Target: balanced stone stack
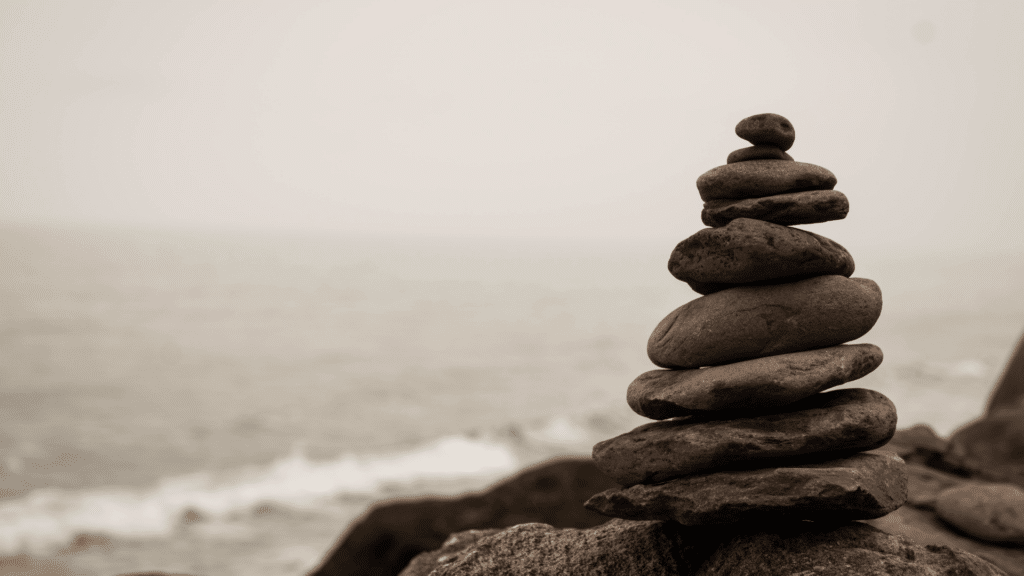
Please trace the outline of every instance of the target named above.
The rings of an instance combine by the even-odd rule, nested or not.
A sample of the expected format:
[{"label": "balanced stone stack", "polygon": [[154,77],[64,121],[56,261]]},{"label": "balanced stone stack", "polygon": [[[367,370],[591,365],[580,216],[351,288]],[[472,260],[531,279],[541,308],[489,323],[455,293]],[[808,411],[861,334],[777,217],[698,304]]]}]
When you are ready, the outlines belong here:
[{"label": "balanced stone stack", "polygon": [[882,363],[882,350],[871,344],[844,344],[866,334],[880,316],[882,301],[879,287],[869,279],[851,278],[855,266],[851,255],[835,241],[789,225],[819,223],[846,217],[848,198],[834,189],[837,179],[827,168],[795,161],[786,152],[796,139],[792,124],[777,114],[760,114],[740,121],[735,133],[753,145],[729,154],[726,165],[709,170],[697,180],[706,228],[679,243],[670,257],[669,271],[703,296],[676,309],[657,326],[648,342],[648,356],[663,369],[643,373],[628,387],[627,402],[640,415],[657,420],[594,446],[593,457],[598,467],[624,487],[595,494],[585,505],[606,515],[635,520],[670,520],[689,526],[805,520],[839,522],[880,517],[899,508],[907,498],[907,476],[904,462],[892,453],[872,450],[886,444],[895,432],[897,417],[893,402],[876,391],[853,388],[822,392],[867,375]]}]

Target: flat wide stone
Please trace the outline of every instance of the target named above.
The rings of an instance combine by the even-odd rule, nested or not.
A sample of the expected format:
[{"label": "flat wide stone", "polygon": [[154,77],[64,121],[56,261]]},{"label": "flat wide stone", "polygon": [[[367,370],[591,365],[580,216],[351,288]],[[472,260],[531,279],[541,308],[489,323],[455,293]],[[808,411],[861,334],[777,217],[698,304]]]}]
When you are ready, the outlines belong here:
[{"label": "flat wide stone", "polygon": [[855,270],[854,260],[846,249],[832,240],[807,231],[749,218],[739,218],[722,227],[704,229],[681,241],[672,252],[668,265],[670,273],[678,279],[688,283],[697,292],[707,294],[745,284],[773,281],[785,281],[824,275],[839,275],[849,277]]},{"label": "flat wide stone", "polygon": [[791,405],[783,412],[761,416],[709,421],[671,420],[651,423],[594,445],[593,459],[600,470],[623,486],[660,482],[689,475],[733,468],[751,468],[782,464],[804,463],[876,448],[886,443],[894,433],[897,419],[895,407],[889,399],[875,391],[854,388],[821,393]]},{"label": "flat wide stone", "polygon": [[872,280],[830,275],[783,284],[732,288],[698,298],[676,309],[658,324],[648,341],[648,356],[655,365],[665,368],[695,368],[720,365],[745,360],[839,345],[863,336],[871,329],[881,313],[882,299],[878,286]]},{"label": "flat wide stone", "polygon": [[735,200],[713,200],[705,202],[701,217],[704,224],[715,227],[722,226],[737,218],[751,218],[783,225],[809,224],[844,219],[849,211],[849,201],[843,193],[835,190],[813,190],[809,191],[780,194],[759,198]]},{"label": "flat wide stone", "polygon": [[710,412],[736,414],[769,412],[811,396],[826,389],[858,379],[871,372],[881,364],[883,357],[882,349],[870,344],[855,344],[779,355],[701,369],[681,370],[653,370],[640,375],[627,388],[627,402],[635,412],[645,417],[658,420],[676,417],[705,414]]},{"label": "flat wide stone", "polygon": [[770,145],[757,145],[743,148],[734,151],[727,156],[727,164],[753,160],[767,159],[789,161],[793,161],[793,158],[779,147]]},{"label": "flat wide stone", "polygon": [[897,509],[906,501],[908,484],[904,461],[892,453],[858,453],[849,457],[810,464],[739,471],[726,471],[680,478],[656,485],[639,484],[623,489],[612,489],[596,494],[584,506],[605,515],[632,520],[665,520],[691,526],[756,521],[826,520],[840,522],[881,517]]},{"label": "flat wide stone", "polygon": [[735,199],[754,198],[799,191],[833,189],[838,181],[828,169],[808,163],[771,160],[752,160],[716,167],[700,176],[697,181],[697,187],[701,197],[705,201],[723,199]]}]

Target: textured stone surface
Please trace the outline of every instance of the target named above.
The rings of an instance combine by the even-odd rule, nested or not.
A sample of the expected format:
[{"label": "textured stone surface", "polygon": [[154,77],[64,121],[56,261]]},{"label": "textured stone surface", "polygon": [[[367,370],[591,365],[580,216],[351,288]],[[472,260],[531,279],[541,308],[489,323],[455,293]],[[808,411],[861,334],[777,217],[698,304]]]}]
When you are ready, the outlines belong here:
[{"label": "textured stone surface", "polygon": [[793,158],[780,148],[776,146],[755,145],[750,147],[742,148],[734,151],[728,155],[727,160],[728,164],[745,161],[767,159],[774,160],[793,161]]},{"label": "textured stone surface", "polygon": [[443,543],[441,547],[435,550],[424,552],[414,557],[412,561],[400,572],[401,576],[427,576],[440,565],[448,561],[458,553],[472,545],[476,544],[481,538],[495,534],[503,530],[499,528],[483,530],[469,530],[453,534]]},{"label": "textured stone surface", "polygon": [[745,284],[769,281],[779,282],[823,275],[839,275],[849,277],[854,271],[855,265],[852,257],[846,249],[832,240],[807,231],[753,219],[739,218],[722,227],[704,229],[681,241],[672,252],[668,265],[670,273],[679,280],[689,283],[694,290],[705,294]]},{"label": "textured stone surface", "polygon": [[416,554],[438,548],[451,533],[480,528],[501,528],[525,522],[542,522],[562,527],[586,528],[607,522],[608,518],[584,508],[583,504],[591,495],[617,485],[598,470],[590,458],[565,458],[523,471],[483,492],[454,498],[426,498],[380,504],[353,524],[320,566],[309,576],[386,576],[398,574]]},{"label": "textured stone surface", "polygon": [[843,193],[835,190],[812,190],[808,191],[788,193],[758,198],[735,200],[712,200],[705,202],[701,217],[705,225],[716,227],[725,225],[737,218],[751,218],[783,225],[809,224],[844,219],[849,211],[849,201]]},{"label": "textured stone surface", "polygon": [[858,379],[871,372],[881,364],[884,355],[878,347],[870,344],[858,344],[832,347],[795,353],[772,356],[702,369],[649,371],[636,378],[627,389],[627,403],[637,414],[657,420],[710,412],[725,412],[737,414],[769,412],[835,386]]},{"label": "textured stone surface", "polygon": [[795,128],[787,119],[780,115],[772,113],[764,113],[748,117],[740,121],[734,130],[738,136],[755,145],[765,145],[776,146],[784,151],[789,149],[795,141]]},{"label": "textured stone surface", "polygon": [[950,470],[964,473],[994,482],[1011,482],[1024,487],[1024,409],[1009,408],[996,411],[953,432],[942,461]]},{"label": "textured stone surface", "polygon": [[724,199],[734,199],[755,198],[791,192],[833,189],[837,182],[835,175],[825,168],[808,163],[771,160],[754,160],[718,166],[698,177],[697,186],[701,198],[705,201]]},{"label": "textured stone surface", "polygon": [[694,368],[719,365],[750,359],[839,345],[862,336],[870,330],[881,313],[882,299],[878,286],[872,280],[831,275],[817,277],[785,284],[733,288],[698,298],[676,309],[658,324],[648,342],[648,356],[655,365],[665,368]]},{"label": "textured stone surface", "polygon": [[783,412],[753,417],[707,421],[671,420],[651,423],[594,445],[593,458],[600,470],[623,486],[664,481],[688,475],[732,468],[751,468],[775,465],[788,465],[843,456],[855,452],[877,448],[887,442],[896,430],[896,410],[891,401],[879,392],[854,388],[821,393],[791,405]]},{"label": "textured stone surface", "polygon": [[860,522],[836,527],[813,525],[783,527],[767,532],[738,535],[718,546],[713,554],[695,574],[699,576],[975,576],[1001,576],[1005,573],[990,563],[969,553],[942,546],[919,546],[902,537],[890,535]]},{"label": "textured stone surface", "polygon": [[745,522],[812,520],[844,521],[882,517],[900,507],[907,498],[907,477],[904,462],[892,453],[861,453],[848,457],[819,463],[738,471],[726,471],[680,478],[656,485],[639,484],[623,489],[609,489],[594,496],[584,505],[609,516],[636,520],[671,520],[691,526]]},{"label": "textured stone surface", "polygon": [[1001,543],[1024,544],[1024,490],[1013,484],[973,482],[966,482],[940,493],[935,503],[935,510],[940,518],[963,532],[981,540]]},{"label": "textured stone surface", "polygon": [[943,546],[966,551],[994,564],[1011,576],[1024,576],[1024,549],[978,541],[954,530],[937,518],[934,511],[905,506],[892,513],[879,519],[862,521],[890,534],[902,536],[921,546]]},{"label": "textured stone surface", "polygon": [[[916,463],[907,463],[907,469],[909,484],[909,492],[907,504],[924,509],[933,509],[938,497],[942,492],[960,485],[968,481],[967,479]],[[889,449],[892,443],[884,448]]]},{"label": "textured stone surface", "polygon": [[443,548],[432,564],[433,572],[427,571],[416,561],[401,576],[487,576],[510,575],[553,576],[672,576],[693,574],[710,552],[709,546],[685,534],[680,526],[662,522],[633,522],[614,520],[602,526],[588,530],[558,529],[548,525],[536,523],[521,524],[477,539],[467,547],[456,549],[457,544],[449,549]]}]

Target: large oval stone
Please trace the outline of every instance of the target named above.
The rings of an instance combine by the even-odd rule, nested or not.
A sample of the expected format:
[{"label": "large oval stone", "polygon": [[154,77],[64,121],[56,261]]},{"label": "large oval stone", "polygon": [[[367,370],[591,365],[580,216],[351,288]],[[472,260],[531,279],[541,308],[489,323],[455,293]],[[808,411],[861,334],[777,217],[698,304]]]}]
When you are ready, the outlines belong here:
[{"label": "large oval stone", "polygon": [[657,367],[685,369],[720,365],[750,359],[839,345],[862,336],[870,330],[881,314],[882,298],[877,284],[872,280],[829,275],[784,284],[732,288],[698,298],[676,309],[660,322],[648,340],[648,356]]},{"label": "large oval stone", "polygon": [[701,215],[703,223],[713,227],[724,226],[736,218],[751,218],[783,225],[809,224],[844,219],[849,211],[849,201],[843,193],[835,190],[815,190],[782,194],[758,198],[735,200],[712,200],[704,203],[704,208]]},{"label": "large oval stone", "polygon": [[1024,544],[1024,490],[1013,484],[1001,483],[966,482],[938,494],[935,504],[935,510],[940,518],[964,532],[983,541],[1018,544]]},{"label": "large oval stone", "polygon": [[[753,417],[708,421],[669,420],[647,424],[621,435],[595,444],[593,451],[594,464],[604,473],[624,486],[655,483],[694,474],[732,468],[756,468],[785,463],[792,464],[841,456],[882,446],[893,436],[896,425],[896,410],[891,401],[876,391],[853,388],[821,393],[791,405],[783,412]],[[803,457],[803,462],[796,462],[797,457]]]},{"label": "large oval stone", "polygon": [[736,135],[755,145],[767,145],[776,146],[785,151],[789,149],[795,141],[795,128],[785,117],[772,113],[764,113],[748,117],[740,121],[735,128]]},{"label": "large oval stone", "polygon": [[838,181],[832,172],[822,167],[807,163],[770,160],[753,160],[723,165],[712,169],[700,176],[697,181],[697,187],[701,197],[705,201],[721,199],[738,199],[762,197],[790,192],[833,189]]},{"label": "large oval stone", "polygon": [[807,231],[747,218],[739,218],[722,227],[704,229],[680,242],[672,252],[668,265],[670,273],[678,279],[688,283],[697,292],[706,294],[743,284],[770,281],[783,281],[825,275],[839,275],[849,277],[854,271],[854,260],[847,250],[832,240]]},{"label": "large oval stone", "polygon": [[682,370],[657,370],[646,372],[635,379],[627,389],[627,403],[637,414],[657,420],[712,412],[736,414],[768,412],[793,403],[825,390],[863,377],[878,367],[884,358],[881,349],[871,343],[839,346],[762,358],[700,369]]},{"label": "large oval stone", "polygon": [[908,480],[905,463],[892,453],[877,452],[855,454],[849,457],[817,463],[785,467],[770,467],[752,470],[717,472],[674,479],[657,485],[638,484],[624,489],[609,489],[590,498],[584,506],[605,515],[632,520],[664,520],[692,526],[746,522],[817,520],[836,522],[878,518],[894,511],[907,500]]}]

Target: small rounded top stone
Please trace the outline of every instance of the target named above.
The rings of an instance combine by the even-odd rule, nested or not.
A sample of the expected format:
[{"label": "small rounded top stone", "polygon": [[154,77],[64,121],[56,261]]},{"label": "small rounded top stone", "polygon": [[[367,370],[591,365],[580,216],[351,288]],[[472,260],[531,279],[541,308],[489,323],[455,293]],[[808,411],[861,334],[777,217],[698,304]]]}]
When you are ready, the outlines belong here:
[{"label": "small rounded top stone", "polygon": [[755,146],[775,146],[784,151],[790,149],[795,140],[795,130],[791,122],[782,116],[772,113],[756,114],[744,119],[737,124],[735,131],[738,136],[748,141]]}]

